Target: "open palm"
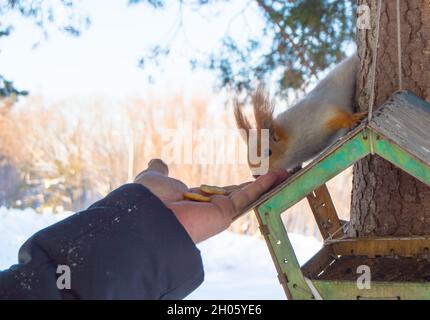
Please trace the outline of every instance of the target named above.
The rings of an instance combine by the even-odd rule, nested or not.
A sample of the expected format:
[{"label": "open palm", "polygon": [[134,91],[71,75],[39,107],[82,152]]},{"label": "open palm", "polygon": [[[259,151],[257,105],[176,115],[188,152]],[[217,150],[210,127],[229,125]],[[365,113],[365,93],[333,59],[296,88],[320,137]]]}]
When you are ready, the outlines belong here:
[{"label": "open palm", "polygon": [[254,181],[245,183],[238,186],[229,186],[224,188],[228,191],[226,195],[211,195],[211,202],[196,202],[183,199],[183,192],[192,192],[201,193],[197,188],[188,188],[186,184],[176,179],[168,177],[168,167],[160,159],[155,159],[150,161],[146,170],[142,172],[136,177],[135,182],[144,185],[160,199],[167,207],[171,209],[179,221],[184,227],[195,243],[202,241],[228,228],[232,222],[232,219],[243,209],[272,187],[285,180],[287,176],[287,172],[283,170],[273,171],[261,176]]}]

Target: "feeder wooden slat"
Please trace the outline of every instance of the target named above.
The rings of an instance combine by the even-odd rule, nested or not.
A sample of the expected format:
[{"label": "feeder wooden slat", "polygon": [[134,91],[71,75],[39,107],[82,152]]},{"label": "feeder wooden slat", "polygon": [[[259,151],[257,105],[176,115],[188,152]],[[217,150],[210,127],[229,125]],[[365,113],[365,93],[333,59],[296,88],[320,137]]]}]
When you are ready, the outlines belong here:
[{"label": "feeder wooden slat", "polygon": [[339,238],[344,235],[343,230],[334,205],[326,185],[324,184],[319,187],[313,192],[308,195],[307,198],[316,221],[319,229],[322,235],[323,239],[334,238]]},{"label": "feeder wooden slat", "polygon": [[327,240],[324,244],[332,247],[335,254],[343,256],[348,255],[363,255],[372,258],[379,256],[383,256],[398,255],[406,257],[410,257],[422,254],[429,254],[430,244],[430,237],[401,237],[397,238],[351,238],[331,240]]}]

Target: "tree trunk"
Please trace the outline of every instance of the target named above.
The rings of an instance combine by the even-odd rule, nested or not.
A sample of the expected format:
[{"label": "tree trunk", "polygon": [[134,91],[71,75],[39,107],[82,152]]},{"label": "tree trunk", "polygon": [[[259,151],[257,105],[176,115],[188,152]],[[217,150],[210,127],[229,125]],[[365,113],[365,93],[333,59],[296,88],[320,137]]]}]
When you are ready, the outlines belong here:
[{"label": "tree trunk", "polygon": [[[398,169],[378,156],[369,156],[355,164],[354,169],[351,211],[350,236],[384,236],[389,235],[404,236],[430,234],[430,188],[404,172]],[[430,103],[430,0],[400,0],[400,10],[403,88],[413,92]],[[392,0],[382,0],[379,41],[375,85],[375,109],[388,99],[391,94],[398,89],[397,26],[396,1]],[[363,110],[368,109],[371,86],[371,68],[373,60],[373,48],[375,40],[377,1],[358,0],[359,5],[366,4],[371,6],[371,30],[357,30],[357,44],[361,65],[357,80],[356,100],[358,109]]]}]

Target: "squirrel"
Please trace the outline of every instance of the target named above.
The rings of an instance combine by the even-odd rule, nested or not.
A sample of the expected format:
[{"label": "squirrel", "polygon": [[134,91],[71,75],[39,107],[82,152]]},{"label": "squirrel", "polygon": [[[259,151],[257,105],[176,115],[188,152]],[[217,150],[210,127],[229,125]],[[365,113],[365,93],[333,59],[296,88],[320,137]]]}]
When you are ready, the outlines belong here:
[{"label": "squirrel", "polygon": [[[359,60],[357,55],[353,54],[336,65],[332,71],[315,86],[305,97],[289,108],[281,113],[275,118],[273,114],[274,106],[264,88],[260,86],[252,96],[252,101],[257,132],[257,150],[260,150],[261,129],[269,129],[269,150],[263,150],[261,157],[268,157],[269,170],[281,168],[293,173],[300,169],[303,163],[315,157],[357,124],[366,116],[364,112],[354,113],[352,104],[354,97],[356,78]],[[249,132],[251,125],[242,111],[242,105],[236,101],[234,105],[234,112],[237,126],[241,132],[247,143],[249,134],[243,134]],[[249,162],[249,142],[248,144],[248,163],[252,171],[259,166]]]}]

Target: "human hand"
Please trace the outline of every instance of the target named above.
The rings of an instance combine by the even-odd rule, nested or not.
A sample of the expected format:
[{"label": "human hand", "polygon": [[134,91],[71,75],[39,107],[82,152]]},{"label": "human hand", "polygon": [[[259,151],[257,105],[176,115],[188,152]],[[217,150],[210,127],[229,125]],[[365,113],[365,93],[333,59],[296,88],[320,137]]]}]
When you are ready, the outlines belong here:
[{"label": "human hand", "polygon": [[179,221],[196,244],[228,228],[236,215],[272,187],[285,180],[288,175],[285,170],[280,170],[272,171],[257,178],[255,181],[242,184],[238,186],[229,186],[224,188],[228,191],[226,195],[214,195],[210,196],[211,202],[196,202],[183,199],[183,192],[199,192],[197,188],[189,188],[182,182],[176,179],[168,177],[169,172],[167,165],[158,159],[153,159],[148,163],[148,168],[139,174],[135,179],[135,183],[139,183],[145,186],[159,198],[167,207],[171,209]]},{"label": "human hand", "polygon": [[179,201],[183,199],[183,192],[189,192],[189,188],[182,182],[176,179],[168,177],[169,173],[168,167],[162,160],[158,159],[151,159],[148,164],[148,168],[137,175],[134,181],[135,183],[139,183],[145,186],[161,200],[164,204],[174,201]]}]

